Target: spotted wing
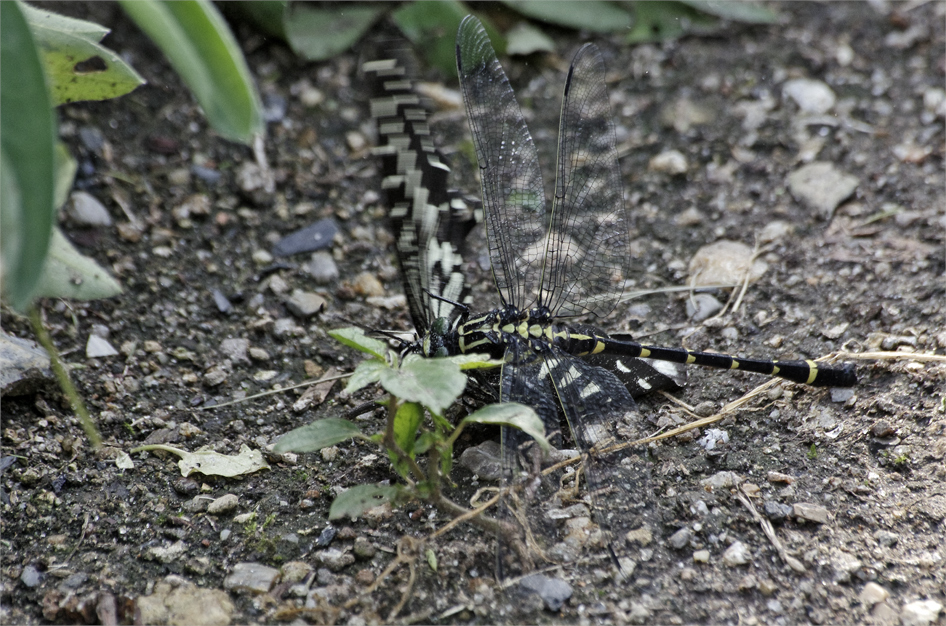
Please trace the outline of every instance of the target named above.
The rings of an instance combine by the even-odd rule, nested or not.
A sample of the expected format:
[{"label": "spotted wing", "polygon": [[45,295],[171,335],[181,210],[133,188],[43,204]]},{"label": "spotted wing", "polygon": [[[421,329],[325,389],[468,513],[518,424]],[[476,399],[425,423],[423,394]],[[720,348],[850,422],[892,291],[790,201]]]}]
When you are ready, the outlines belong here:
[{"label": "spotted wing", "polygon": [[[628,532],[635,542],[656,530],[656,510],[649,480],[649,466],[644,448],[618,446],[645,436],[636,406],[624,384],[613,373],[593,366],[556,348],[536,352],[523,341],[514,340],[508,348],[501,380],[501,401],[521,402],[534,408],[542,419],[554,447],[562,444],[561,416],[566,418],[572,441],[581,453],[583,471],[588,487],[587,492],[577,490],[573,479],[571,492],[561,487],[569,482],[563,471],[546,475],[541,472],[542,461],[537,457],[538,451],[527,436],[514,428],[503,429],[503,485],[508,492],[503,509],[508,517],[522,525],[525,541],[536,553],[534,565],[541,565],[542,559],[554,562],[573,561],[589,551],[608,552],[625,574],[635,566],[627,560],[634,545],[628,545]],[[501,575],[517,574],[520,564],[509,550],[500,550]]]},{"label": "spotted wing", "polygon": [[[411,57],[406,50],[394,50],[392,58],[364,63],[363,70],[372,83],[371,113],[377,122],[380,144],[373,152],[381,156],[383,176],[382,186],[387,198],[404,288],[415,329],[422,335],[439,316],[454,320],[460,313],[451,302],[468,304],[470,291],[462,270],[463,259],[461,253],[466,236],[477,221],[478,209],[456,192],[448,190],[449,166],[442,154],[435,148],[427,122],[427,111],[413,85],[412,76],[416,75]],[[431,298],[430,293],[445,299]]]},{"label": "spotted wing", "polygon": [[633,400],[622,382],[611,372],[591,365],[554,347],[545,360],[550,376],[567,420],[572,437],[581,453],[583,471],[586,478],[594,519],[604,535],[603,540],[621,572],[628,575],[634,568],[632,550],[650,542],[658,527],[656,502],[650,484],[650,468],[646,448],[624,445],[646,436],[642,419]]}]

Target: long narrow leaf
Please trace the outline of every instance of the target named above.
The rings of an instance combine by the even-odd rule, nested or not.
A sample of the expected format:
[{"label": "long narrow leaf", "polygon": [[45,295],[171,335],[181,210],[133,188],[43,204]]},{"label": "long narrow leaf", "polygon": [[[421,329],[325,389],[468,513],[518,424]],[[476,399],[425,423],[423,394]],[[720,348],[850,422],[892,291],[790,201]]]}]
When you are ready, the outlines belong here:
[{"label": "long narrow leaf", "polygon": [[41,62],[33,37],[22,12],[20,2],[0,2],[0,143],[2,147],[3,183],[9,182],[15,187],[0,194],[0,231],[4,279],[3,289],[14,307],[23,310],[27,306],[40,274],[49,243],[54,215],[54,148],[56,136],[56,126]]},{"label": "long narrow leaf", "polygon": [[247,144],[263,129],[260,100],[240,49],[225,22],[213,5],[202,0],[183,0],[172,2],[160,2],[153,0],[122,0],[121,5],[144,32],[159,46],[196,97],[214,129],[224,137]]}]

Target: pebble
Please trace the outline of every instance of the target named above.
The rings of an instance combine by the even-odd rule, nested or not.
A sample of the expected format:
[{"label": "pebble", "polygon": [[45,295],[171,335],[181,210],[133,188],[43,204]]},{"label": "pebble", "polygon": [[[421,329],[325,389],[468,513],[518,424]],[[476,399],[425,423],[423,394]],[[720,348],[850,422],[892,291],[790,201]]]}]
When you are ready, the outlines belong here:
[{"label": "pebble", "polygon": [[274,256],[288,256],[301,253],[312,252],[328,247],[338,232],[338,226],[332,219],[326,218],[293,232],[276,242],[272,249]]},{"label": "pebble", "polygon": [[704,293],[698,293],[691,298],[687,298],[686,303],[686,316],[694,322],[701,322],[717,314],[723,308],[723,304],[716,298],[710,294]]},{"label": "pebble", "polygon": [[317,552],[317,558],[320,563],[333,572],[337,572],[349,566],[355,562],[355,556],[349,552],[331,548]]},{"label": "pebble", "polygon": [[627,532],[625,536],[626,543],[639,543],[642,547],[650,544],[653,538],[651,530],[645,526],[640,527],[642,528],[635,529]]},{"label": "pebble", "polygon": [[239,502],[239,500],[237,496],[233,494],[227,494],[214,500],[208,505],[207,512],[212,515],[222,515],[227,514],[237,509]]},{"label": "pebble", "polygon": [[282,565],[280,569],[282,582],[297,583],[302,581],[313,569],[309,564],[303,561],[288,561]]},{"label": "pebble", "polygon": [[135,619],[144,624],[188,624],[204,626],[225,626],[230,624],[235,608],[227,593],[217,589],[206,589],[187,584],[174,587],[167,582],[162,581],[155,585],[154,592],[148,596],[139,596],[135,601]]},{"label": "pebble", "polygon": [[725,240],[721,240],[699,248],[689,262],[690,285],[694,286],[709,285],[737,285],[745,281],[747,272],[749,281],[754,282],[760,279],[768,269],[768,264],[760,259],[753,259],[753,248],[740,242]]},{"label": "pebble", "polygon": [[827,523],[828,519],[828,510],[824,507],[808,503],[796,503],[793,507],[793,514],[797,518],[821,524]]},{"label": "pebble", "polygon": [[871,607],[877,603],[885,601],[891,594],[885,588],[874,582],[868,582],[864,587],[859,595],[859,600],[868,607]]},{"label": "pebble", "polygon": [[790,174],[788,178],[788,186],[790,191],[795,198],[820,212],[823,218],[830,219],[838,205],[853,194],[859,183],[858,178],[840,171],[830,162],[814,162],[803,166]]},{"label": "pebble", "polygon": [[764,579],[760,581],[758,586],[760,591],[763,595],[768,596],[772,595],[778,588],[776,584],[772,580]]},{"label": "pebble", "polygon": [[235,563],[230,573],[224,580],[223,585],[225,589],[240,592],[247,592],[257,594],[269,592],[278,580],[280,575],[279,570],[254,562]]},{"label": "pebble", "polygon": [[227,371],[223,367],[215,366],[213,368],[204,374],[202,378],[205,385],[209,387],[214,387],[223,383],[226,379],[228,375]]},{"label": "pebble", "polygon": [[767,479],[769,482],[791,484],[795,482],[795,478],[790,475],[778,472],[771,471],[767,473]]},{"label": "pebble", "polygon": [[244,192],[249,193],[265,187],[265,177],[261,168],[256,163],[250,162],[246,162],[237,169],[236,176],[236,181],[240,189]]},{"label": "pebble", "polygon": [[356,276],[352,282],[352,288],[357,295],[366,296],[382,296],[385,294],[383,285],[375,275],[369,272],[362,272]]},{"label": "pebble", "polygon": [[725,551],[722,556],[723,563],[728,566],[733,567],[748,564],[750,557],[750,552],[748,547],[744,542],[736,541],[729,546]]},{"label": "pebble", "polygon": [[359,536],[354,541],[353,551],[356,557],[364,560],[368,560],[374,557],[377,551],[377,549],[367,538]]},{"label": "pebble", "polygon": [[793,507],[789,505],[770,500],[766,500],[763,504],[763,510],[766,518],[773,522],[781,522],[793,514]]},{"label": "pebble", "polygon": [[321,548],[328,547],[335,538],[338,532],[334,526],[329,525],[321,532],[315,543],[315,547]]},{"label": "pebble", "polygon": [[45,575],[32,565],[26,565],[21,573],[20,578],[21,582],[26,586],[30,588],[38,586],[42,581]]},{"label": "pebble", "polygon": [[461,455],[459,461],[460,465],[466,468],[482,480],[495,481],[500,479],[502,466],[500,445],[494,441],[488,440],[478,445],[465,449]]},{"label": "pebble", "polygon": [[262,348],[254,347],[250,347],[249,350],[249,357],[255,361],[260,361],[265,362],[270,360],[271,358],[268,352]]},{"label": "pebble", "polygon": [[901,618],[902,626],[927,626],[933,623],[938,617],[943,608],[943,604],[935,600],[922,600],[912,602],[904,605],[901,614]]},{"label": "pebble", "polygon": [[689,528],[683,527],[677,531],[670,537],[668,541],[673,548],[679,550],[687,546],[692,536],[692,533]]},{"label": "pebble", "polygon": [[667,150],[651,158],[648,164],[649,171],[678,175],[686,173],[688,166],[687,158],[680,152],[676,150]]},{"label": "pebble", "polygon": [[850,388],[831,388],[830,395],[831,402],[836,403],[845,403],[855,396],[855,391]]},{"label": "pebble", "polygon": [[873,533],[873,537],[881,546],[888,547],[895,545],[899,540],[899,536],[895,533],[883,529],[879,529]]},{"label": "pebble", "polygon": [[698,550],[693,553],[693,561],[697,563],[708,563],[710,558],[710,554],[709,550]]},{"label": "pebble", "polygon": [[795,101],[803,113],[815,115],[822,115],[828,113],[836,103],[836,96],[829,86],[822,81],[804,78],[788,80],[782,85],[782,93]]},{"label": "pebble", "polygon": [[95,335],[90,335],[86,347],[86,356],[89,358],[97,358],[114,356],[120,353],[106,340]]},{"label": "pebble", "polygon": [[309,261],[303,266],[303,270],[311,275],[316,284],[324,285],[329,284],[339,279],[339,269],[334,259],[330,253],[326,251],[318,251],[313,253]]},{"label": "pebble", "polygon": [[556,612],[560,610],[564,604],[571,596],[573,592],[572,587],[562,579],[554,578],[540,574],[533,574],[520,580],[519,585],[525,590],[536,594],[540,597],[547,608],[551,611]]},{"label": "pebble", "polygon": [[218,289],[212,289],[212,296],[214,300],[214,303],[218,311],[225,314],[229,314],[233,309],[233,305],[224,293]]},{"label": "pebble", "polygon": [[203,166],[195,165],[191,169],[192,173],[198,178],[209,185],[216,185],[222,178],[222,174],[217,170]]},{"label": "pebble", "polygon": [[290,312],[297,317],[305,319],[314,315],[322,311],[325,307],[327,303],[324,297],[312,292],[308,292],[296,289],[292,293],[287,300],[286,304]]},{"label": "pebble", "polygon": [[260,249],[254,251],[252,255],[252,259],[255,264],[259,266],[264,266],[268,265],[272,263],[274,258],[272,254],[265,250]]},{"label": "pebble", "polygon": [[146,557],[151,560],[155,560],[164,563],[170,563],[175,561],[185,553],[186,547],[183,541],[180,540],[168,546],[152,546],[147,550]]},{"label": "pebble", "polygon": [[861,568],[862,562],[852,554],[837,549],[831,556],[831,564],[834,571],[833,578],[834,582],[839,583],[845,583],[850,581],[852,574]]},{"label": "pebble", "polygon": [[101,226],[106,227],[112,225],[113,221],[105,206],[97,199],[89,193],[82,191],[77,191],[72,193],[68,213],[73,220],[80,224],[91,226]]},{"label": "pebble", "polygon": [[244,338],[229,338],[223,340],[220,345],[220,351],[229,358],[234,361],[239,361],[248,362],[247,351],[249,347],[249,340]]},{"label": "pebble", "polygon": [[731,489],[736,483],[738,478],[732,471],[720,471],[712,476],[702,480],[701,484],[713,491],[724,489]]}]

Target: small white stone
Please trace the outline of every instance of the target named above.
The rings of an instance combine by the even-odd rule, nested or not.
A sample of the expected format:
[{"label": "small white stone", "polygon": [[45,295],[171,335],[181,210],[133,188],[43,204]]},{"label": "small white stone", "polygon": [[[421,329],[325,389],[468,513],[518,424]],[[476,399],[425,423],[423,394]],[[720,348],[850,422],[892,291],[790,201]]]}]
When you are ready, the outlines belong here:
[{"label": "small white stone", "polygon": [[871,607],[877,603],[885,601],[891,594],[884,588],[875,582],[868,582],[864,587],[859,596],[860,601],[867,606]]},{"label": "small white stone", "polygon": [[828,113],[833,107],[836,101],[836,96],[829,86],[823,82],[812,79],[800,78],[787,81],[782,88],[782,92],[797,103],[802,112],[810,114],[820,115]]},{"label": "small white stone", "polygon": [[750,552],[748,547],[744,542],[736,541],[727,548],[722,557],[723,562],[728,566],[733,567],[748,564],[750,557]]},{"label": "small white stone", "polygon": [[943,607],[942,603],[934,600],[923,600],[909,603],[904,606],[901,613],[901,618],[902,626],[927,626],[936,620]]},{"label": "small white stone", "polygon": [[114,356],[118,354],[118,351],[106,340],[96,335],[90,335],[86,347],[86,356],[90,358],[94,358]]}]

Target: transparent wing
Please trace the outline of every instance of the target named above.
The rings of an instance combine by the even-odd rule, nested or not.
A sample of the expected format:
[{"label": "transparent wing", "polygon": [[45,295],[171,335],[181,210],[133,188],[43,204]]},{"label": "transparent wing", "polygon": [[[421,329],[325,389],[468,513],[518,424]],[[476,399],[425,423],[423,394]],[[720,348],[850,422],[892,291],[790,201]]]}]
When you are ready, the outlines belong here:
[{"label": "transparent wing", "polygon": [[457,38],[457,63],[459,76],[480,170],[492,270],[503,303],[522,309],[530,307],[537,294],[545,250],[544,243],[549,223],[540,168],[536,149],[511,87],[480,22],[475,17],[469,16],[462,21]]},{"label": "transparent wing", "polygon": [[598,47],[587,43],[576,54],[566,80],[560,124],[555,194],[543,273],[541,303],[559,315],[585,313],[604,315],[610,312],[621,295],[623,282],[629,271],[630,218],[624,204],[620,170],[615,143],[615,136],[605,79],[605,66]]}]

